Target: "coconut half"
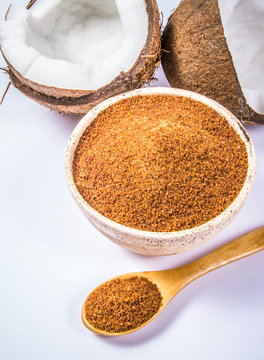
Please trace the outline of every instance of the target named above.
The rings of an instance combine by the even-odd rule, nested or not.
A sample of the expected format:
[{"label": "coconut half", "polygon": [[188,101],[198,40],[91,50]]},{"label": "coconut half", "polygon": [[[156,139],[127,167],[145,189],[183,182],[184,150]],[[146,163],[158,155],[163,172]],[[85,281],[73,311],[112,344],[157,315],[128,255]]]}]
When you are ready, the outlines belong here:
[{"label": "coconut half", "polygon": [[263,35],[264,31],[264,0],[183,0],[169,19],[163,34],[162,45],[164,52],[162,56],[162,64],[167,78],[171,86],[178,87],[194,91],[210,97],[219,102],[236,115],[240,120],[264,123],[264,69],[263,65],[264,53]]},{"label": "coconut half", "polygon": [[107,98],[120,93],[140,87],[152,76],[160,55],[160,29],[158,8],[155,0],[38,0],[30,2],[26,9],[11,5],[8,10],[5,20],[0,26],[0,41],[2,53],[7,63],[11,81],[21,92],[43,105],[60,112],[83,114],[98,103]]}]

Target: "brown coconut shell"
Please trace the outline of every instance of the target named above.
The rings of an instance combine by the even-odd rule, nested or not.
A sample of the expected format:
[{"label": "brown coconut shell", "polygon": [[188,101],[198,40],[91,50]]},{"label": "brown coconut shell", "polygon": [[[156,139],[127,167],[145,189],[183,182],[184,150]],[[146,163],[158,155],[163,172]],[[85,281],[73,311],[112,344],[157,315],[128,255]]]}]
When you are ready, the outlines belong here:
[{"label": "brown coconut shell", "polygon": [[[150,79],[154,72],[156,66],[160,60],[161,38],[160,33],[159,10],[155,0],[144,0],[148,19],[148,35],[144,46],[136,61],[130,70],[126,72],[122,72],[109,83],[101,88],[94,90],[75,90],[52,87],[42,85],[25,78],[5,59],[7,63],[9,76],[12,83],[15,87],[28,97],[49,108],[63,113],[72,114],[85,114],[93,107],[104,100],[120,93],[139,88]],[[33,0],[28,4],[27,9],[34,5],[37,0]]]},{"label": "brown coconut shell", "polygon": [[170,17],[163,33],[162,38],[162,48],[164,51],[162,55],[162,65],[166,76],[171,86],[185,89],[200,93],[209,97],[217,101],[228,109],[240,120],[259,123],[264,123],[264,115],[255,112],[248,104],[243,94],[226,40],[222,23],[218,4],[218,0],[182,0],[178,7]]}]

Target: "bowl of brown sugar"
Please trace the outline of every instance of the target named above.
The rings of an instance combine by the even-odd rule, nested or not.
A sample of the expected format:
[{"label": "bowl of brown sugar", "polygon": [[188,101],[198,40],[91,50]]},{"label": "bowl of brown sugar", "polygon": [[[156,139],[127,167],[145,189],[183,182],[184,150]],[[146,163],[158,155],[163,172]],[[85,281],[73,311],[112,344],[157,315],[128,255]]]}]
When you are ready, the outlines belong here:
[{"label": "bowl of brown sugar", "polygon": [[241,209],[254,182],[256,167],[255,151],[249,136],[239,121],[225,108],[207,97],[181,89],[163,88],[146,88],[128,92],[106,100],[94,108],[81,120],[72,133],[67,146],[65,158],[65,173],[68,186],[76,202],[84,214],[99,231],[116,243],[134,252],[149,255],[166,255],[180,253],[191,249],[212,238],[229,224]]}]

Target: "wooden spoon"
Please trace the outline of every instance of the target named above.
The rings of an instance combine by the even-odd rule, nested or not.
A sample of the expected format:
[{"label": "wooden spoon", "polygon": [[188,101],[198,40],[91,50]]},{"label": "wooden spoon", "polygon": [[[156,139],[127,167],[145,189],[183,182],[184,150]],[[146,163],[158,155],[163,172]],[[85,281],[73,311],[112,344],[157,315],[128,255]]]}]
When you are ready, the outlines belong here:
[{"label": "wooden spoon", "polygon": [[[135,328],[126,331],[116,332],[110,332],[95,328],[88,320],[86,315],[85,306],[88,296],[85,301],[82,310],[82,319],[85,326],[90,330],[100,335],[113,336],[128,334],[141,328],[154,319],[165,307],[176,294],[192,281],[209,272],[230,263],[255,253],[264,249],[264,226],[235,239],[216,250],[195,261],[181,267],[169,270],[139,272],[121,275],[110,280],[119,278],[120,279],[139,277],[143,277],[156,284],[162,296],[162,303],[157,312],[149,319]],[[100,288],[104,284],[100,284],[96,289]]]}]

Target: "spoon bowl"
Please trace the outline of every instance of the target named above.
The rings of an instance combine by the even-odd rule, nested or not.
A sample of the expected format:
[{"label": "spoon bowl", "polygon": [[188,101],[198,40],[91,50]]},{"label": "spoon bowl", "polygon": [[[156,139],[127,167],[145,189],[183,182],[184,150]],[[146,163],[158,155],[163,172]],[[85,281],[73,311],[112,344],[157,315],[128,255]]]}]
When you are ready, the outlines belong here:
[{"label": "spoon bowl", "polygon": [[[162,297],[162,302],[155,314],[146,321],[142,322],[139,326],[134,327],[126,331],[114,332],[110,332],[104,329],[97,328],[90,323],[86,315],[86,304],[90,294],[87,297],[82,308],[82,320],[85,326],[90,330],[98,334],[106,336],[115,336],[128,334],[140,329],[144,326],[149,323],[161,312],[177,293],[194,280],[211,271],[230,263],[260,251],[264,249],[264,226],[263,226],[232,241],[199,259],[184,266],[169,270],[138,272],[121,275],[107,281],[110,282],[116,279],[129,279],[137,277],[146,279],[156,285]],[[109,309],[102,309],[105,313],[109,313]],[[104,283],[97,287],[94,291],[100,288]],[[101,297],[100,301],[102,304],[103,300]]]}]

